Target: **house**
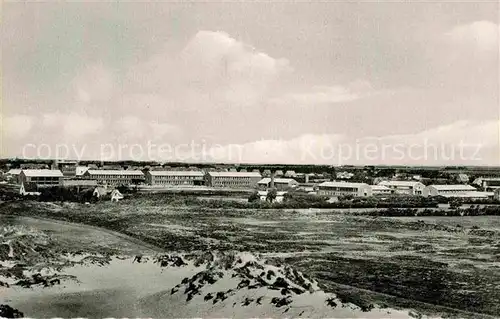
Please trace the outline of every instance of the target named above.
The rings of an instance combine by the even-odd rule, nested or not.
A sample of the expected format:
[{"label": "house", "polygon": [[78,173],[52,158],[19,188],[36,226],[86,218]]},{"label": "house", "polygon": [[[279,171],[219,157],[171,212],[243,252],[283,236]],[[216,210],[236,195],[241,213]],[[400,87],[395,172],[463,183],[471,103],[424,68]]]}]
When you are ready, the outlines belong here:
[{"label": "house", "polygon": [[20,174],[19,180],[21,184],[33,183],[37,185],[37,187],[44,187],[59,186],[62,184],[63,176],[62,172],[60,170],[38,169],[23,169]]},{"label": "house", "polygon": [[500,201],[500,188],[498,189],[497,189],[492,193],[494,193],[493,198],[498,201]]},{"label": "house", "polygon": [[125,197],[116,189],[114,189],[111,193],[111,201],[113,202],[117,202]]},{"label": "house", "polygon": [[205,185],[212,187],[217,187],[240,188],[256,188],[257,184],[262,178],[260,174],[252,172],[207,172],[205,175]]},{"label": "house", "polygon": [[204,185],[205,180],[204,177],[204,173],[201,171],[147,171],[145,175],[145,179],[147,184],[152,185],[188,185],[192,186],[197,185]]},{"label": "house", "polygon": [[336,178],[339,179],[351,179],[354,175],[355,174],[345,171],[343,172],[337,172],[336,174]]},{"label": "house", "polygon": [[63,179],[62,184],[61,186],[67,188],[71,187],[82,188],[93,188],[97,186],[97,182],[96,180],[76,179]]},{"label": "house", "polygon": [[283,171],[281,170],[276,170],[274,176],[279,177],[284,175]]},{"label": "house", "polygon": [[271,174],[271,170],[267,169],[265,169],[262,174],[262,176],[267,177],[271,176],[272,172]]},{"label": "house", "polygon": [[[296,188],[299,184],[296,180],[289,178],[274,178],[274,187],[279,190],[284,190],[292,188]],[[271,187],[272,178],[265,177],[257,183],[260,189],[267,189]]]},{"label": "house", "polygon": [[126,185],[135,184],[139,183],[144,180],[144,172],[137,170],[93,170],[89,169],[83,174],[83,178],[86,179],[96,180],[98,184],[115,185]]},{"label": "house", "polygon": [[6,173],[6,177],[7,179],[16,183],[20,183],[20,178],[21,169],[11,169]]},{"label": "house", "polygon": [[[282,191],[277,191],[276,196],[276,197],[273,201],[273,202],[280,203],[284,201],[284,195],[288,192]],[[266,201],[267,199],[268,191],[258,191],[258,195],[261,201]]]},{"label": "house", "polygon": [[61,162],[63,163],[58,163],[58,166],[62,173],[65,178],[74,178],[76,175],[77,163],[75,162]]},{"label": "house", "polygon": [[293,178],[297,177],[297,173],[293,170],[287,170],[284,175],[284,176],[289,178]]},{"label": "house", "polygon": [[108,190],[106,185],[102,186],[99,186],[94,189],[93,194],[92,196],[97,198],[98,199],[108,194]]},{"label": "house", "polygon": [[483,192],[478,192],[476,188],[470,185],[458,184],[453,185],[430,185],[425,187],[423,192],[423,196],[426,197],[440,196],[447,197],[484,197],[484,194],[479,194]]},{"label": "house", "polygon": [[243,168],[239,170],[241,171],[239,172],[248,172],[247,169]]},{"label": "house", "polygon": [[372,195],[372,190],[369,184],[363,183],[338,182],[337,182],[324,182],[318,185],[318,195],[325,196],[329,196],[336,197],[341,196],[350,195],[358,197],[364,197]]},{"label": "house", "polygon": [[22,183],[20,187],[19,194],[23,196],[38,196],[41,194],[38,190],[38,188],[36,184],[32,183]]},{"label": "house", "polygon": [[88,169],[89,171],[89,167],[85,166],[77,166],[75,170],[75,175],[78,179],[79,178],[83,177],[83,175]]},{"label": "house", "polygon": [[380,185],[370,185],[370,186],[372,190],[372,195],[388,195],[392,194],[393,190],[390,188],[386,186]]},{"label": "house", "polygon": [[425,185],[420,182],[416,181],[383,181],[378,184],[378,185],[383,186],[385,186],[391,189],[393,194],[417,195],[422,195]]}]

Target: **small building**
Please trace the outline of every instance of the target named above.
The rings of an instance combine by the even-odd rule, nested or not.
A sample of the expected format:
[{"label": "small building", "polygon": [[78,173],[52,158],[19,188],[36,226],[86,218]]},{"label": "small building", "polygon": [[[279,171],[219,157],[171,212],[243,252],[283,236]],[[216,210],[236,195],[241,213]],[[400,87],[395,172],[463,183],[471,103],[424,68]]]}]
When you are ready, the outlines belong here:
[{"label": "small building", "polygon": [[276,170],[274,174],[274,176],[279,177],[283,176],[284,174],[282,170]]},{"label": "small building", "polygon": [[150,185],[162,185],[166,186],[171,185],[184,185],[197,186],[204,185],[205,181],[204,177],[204,173],[201,171],[147,171],[145,175],[146,183]]},{"label": "small building", "polygon": [[[296,180],[289,178],[275,178],[274,181],[274,187],[279,190],[284,190],[294,188],[296,188],[299,184]],[[272,178],[266,177],[261,180],[257,183],[260,189],[267,189],[273,186],[271,184]]]},{"label": "small building", "polygon": [[385,186],[391,189],[393,194],[417,195],[422,195],[425,185],[420,182],[416,181],[383,181],[378,184],[378,185],[383,186]]},{"label": "small building", "polygon": [[93,188],[97,186],[97,182],[96,180],[76,179],[63,179],[62,184],[61,186],[64,187],[68,188],[72,187],[81,188]]},{"label": "small building", "polygon": [[272,173],[271,174],[271,170],[267,169],[265,169],[262,174],[263,177],[270,177]]},{"label": "small building", "polygon": [[122,185],[127,185],[136,184],[144,181],[144,172],[137,170],[89,170],[84,173],[83,178],[97,181],[98,184],[115,185],[113,186]]},{"label": "small building", "polygon": [[62,172],[60,170],[38,169],[23,169],[20,174],[20,183],[28,184],[33,183],[37,185],[37,187],[46,187],[59,186],[62,184],[63,176]]},{"label": "small building", "polygon": [[284,176],[289,178],[293,178],[297,177],[297,173],[293,170],[287,170],[284,175]]},{"label": "small building", "polygon": [[393,190],[390,188],[386,186],[380,185],[370,185],[370,186],[372,190],[372,195],[389,195],[393,193]]},{"label": "small building", "polygon": [[338,182],[337,182],[324,182],[318,185],[318,195],[336,197],[340,196],[351,195],[357,197],[366,197],[372,195],[372,190],[369,184],[363,183]]},{"label": "small building", "polygon": [[111,193],[111,201],[113,202],[117,202],[125,197],[116,189],[114,189]]},{"label": "small building", "polygon": [[497,189],[492,193],[494,194],[493,197],[495,200],[500,201],[500,188],[498,189]]},{"label": "small building", "polygon": [[85,166],[77,166],[75,170],[75,177],[79,178],[83,177],[84,173],[88,170],[89,170],[89,167]]},{"label": "small building", "polygon": [[469,182],[469,176],[466,174],[465,174],[462,173],[457,175],[456,179],[458,183],[462,183],[465,184]]},{"label": "small building", "polygon": [[[280,203],[284,201],[284,195],[288,192],[284,191],[277,191],[276,193],[276,197],[273,201],[273,202],[278,203]],[[267,199],[268,191],[258,191],[258,195],[260,200],[262,201],[266,201]]]},{"label": "small building", "polygon": [[67,178],[72,178],[76,177],[77,162],[60,162],[62,163],[57,163],[58,168],[60,169],[63,174],[64,177]]},{"label": "small building", "polygon": [[430,185],[425,187],[423,192],[423,196],[426,197],[440,196],[447,197],[473,197],[478,193],[476,188],[470,185],[458,184],[453,185]]},{"label": "small building", "polygon": [[262,178],[261,174],[250,172],[207,172],[205,175],[205,185],[211,187],[216,187],[239,188],[256,188],[257,184]]},{"label": "small building", "polygon": [[20,183],[20,174],[22,170],[20,169],[10,169],[6,174],[6,176],[7,180],[11,181],[17,184]]}]

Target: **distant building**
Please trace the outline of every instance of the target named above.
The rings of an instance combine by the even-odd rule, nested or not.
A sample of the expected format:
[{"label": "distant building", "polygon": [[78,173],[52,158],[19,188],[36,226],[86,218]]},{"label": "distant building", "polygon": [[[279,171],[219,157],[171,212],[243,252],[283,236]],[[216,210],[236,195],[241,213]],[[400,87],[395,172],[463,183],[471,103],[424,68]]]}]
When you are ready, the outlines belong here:
[{"label": "distant building", "polygon": [[296,172],[292,170],[289,170],[285,172],[284,176],[289,178],[293,178],[297,177],[297,173]]},{"label": "distant building", "polygon": [[75,170],[75,175],[78,179],[79,178],[83,177],[83,175],[88,169],[89,171],[89,167],[85,166],[77,166]]},{"label": "distant building", "polygon": [[369,184],[363,183],[336,182],[324,182],[318,185],[318,195],[335,197],[348,195],[352,195],[358,197],[364,197],[372,195],[372,190]]},{"label": "distant building", "polygon": [[42,193],[38,191],[38,188],[36,184],[32,183],[22,183],[20,187],[19,194],[23,196],[37,196],[41,194]]},{"label": "distant building", "polygon": [[447,197],[476,197],[474,196],[484,197],[483,195],[479,194],[480,192],[477,191],[477,189],[470,185],[457,184],[455,185],[430,185],[425,187],[423,192],[423,196],[426,197],[440,196]]},{"label": "distant building", "polygon": [[378,185],[383,186],[385,186],[391,189],[393,194],[419,195],[422,195],[425,185],[420,182],[416,181],[383,181],[378,184]]},{"label": "distant building", "polygon": [[389,195],[393,193],[393,190],[390,188],[386,186],[380,185],[370,185],[370,186],[372,190],[372,195]]},{"label": "distant building", "polygon": [[[274,187],[279,190],[284,190],[292,188],[296,188],[299,184],[296,180],[289,178],[275,178],[274,181]],[[258,182],[258,186],[262,189],[266,189],[271,187],[271,178],[264,178]]]},{"label": "distant building", "polygon": [[271,176],[271,170],[267,169],[265,169],[262,174],[263,177],[267,177]]},{"label": "distant building", "polygon": [[281,170],[276,170],[274,176],[279,177],[284,175],[283,171]]},{"label": "distant building", "polygon": [[[282,191],[277,191],[276,193],[276,197],[273,201],[273,202],[280,203],[284,201],[284,195],[288,192]],[[258,195],[260,200],[262,201],[266,201],[267,199],[268,191],[258,191]]]},{"label": "distant building", "polygon": [[63,176],[62,172],[60,170],[38,169],[23,169],[20,174],[19,180],[21,184],[25,184],[26,185],[30,183],[34,184],[38,187],[44,187],[59,186],[62,184]]},{"label": "distant building", "polygon": [[59,163],[59,167],[65,178],[73,178],[76,176],[77,164],[78,163]]},{"label": "distant building", "polygon": [[493,191],[499,188],[500,188],[500,178],[498,177],[483,177],[476,180],[475,183],[482,187],[484,190],[485,191]]},{"label": "distant building", "polygon": [[257,173],[261,174],[260,173],[260,170],[258,169],[253,169],[252,172]]},{"label": "distant building", "polygon": [[142,171],[136,170],[92,170],[88,169],[83,175],[83,178],[87,179],[96,180],[98,184],[115,185],[127,185],[134,184],[137,182],[144,181],[144,175]]},{"label": "distant building", "polygon": [[6,174],[6,178],[16,183],[20,183],[20,174],[22,170],[20,169],[10,169]]},{"label": "distant building", "polygon": [[345,171],[341,172],[337,172],[336,174],[336,178],[339,179],[351,179],[354,175],[355,174]]},{"label": "distant building", "polygon": [[457,179],[458,184],[459,183],[468,183],[469,181],[469,176],[466,174],[461,174],[463,173],[459,174],[458,174],[456,179]]},{"label": "distant building", "polygon": [[97,186],[97,182],[96,180],[78,179],[63,179],[62,184],[63,185],[60,186],[70,188],[68,187],[87,188],[92,188]]},{"label": "distant building", "polygon": [[49,165],[48,164],[36,163],[22,163],[24,164],[20,164],[20,168],[23,169],[39,170],[44,169],[49,169]]},{"label": "distant building", "polygon": [[145,173],[146,183],[152,185],[204,185],[204,173],[201,171],[149,171]]},{"label": "distant building", "polygon": [[500,187],[498,190],[497,188],[494,192],[493,198],[498,201],[500,201]]},{"label": "distant building", "polygon": [[257,184],[262,178],[261,174],[250,172],[207,172],[205,175],[205,183],[207,186],[214,187],[241,188],[256,188]]}]

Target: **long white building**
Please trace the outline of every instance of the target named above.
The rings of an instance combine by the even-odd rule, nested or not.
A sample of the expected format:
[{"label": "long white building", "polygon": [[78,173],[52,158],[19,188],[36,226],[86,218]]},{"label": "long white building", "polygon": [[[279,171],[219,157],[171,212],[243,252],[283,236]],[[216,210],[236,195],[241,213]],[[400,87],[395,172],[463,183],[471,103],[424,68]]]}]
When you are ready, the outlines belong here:
[{"label": "long white building", "polygon": [[424,188],[423,196],[426,197],[438,196],[449,197],[483,197],[485,196],[482,192],[478,192],[477,189],[470,185],[458,184],[453,185],[430,185]]},{"label": "long white building", "polygon": [[420,182],[416,181],[383,181],[378,184],[378,185],[383,186],[385,186],[391,189],[393,194],[419,195],[422,195],[425,187],[425,185]]},{"label": "long white building", "polygon": [[204,185],[204,173],[201,171],[147,171],[145,177],[146,175],[146,183],[150,185],[164,186],[175,185]]},{"label": "long white building", "polygon": [[318,195],[335,197],[336,196],[352,195],[358,197],[364,197],[372,195],[372,190],[369,184],[363,183],[334,182],[324,182],[318,185]]},{"label": "long white building", "polygon": [[143,172],[139,170],[88,170],[83,174],[83,178],[87,179],[96,180],[99,184],[114,185],[128,185],[133,184],[139,181],[143,181],[145,177]]}]

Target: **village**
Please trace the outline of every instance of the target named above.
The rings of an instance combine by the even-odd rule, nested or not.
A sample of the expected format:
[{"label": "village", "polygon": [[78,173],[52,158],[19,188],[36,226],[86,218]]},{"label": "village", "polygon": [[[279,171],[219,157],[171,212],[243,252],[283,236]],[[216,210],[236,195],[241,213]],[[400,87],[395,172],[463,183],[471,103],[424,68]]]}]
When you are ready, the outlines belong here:
[{"label": "village", "polygon": [[78,193],[91,190],[93,198],[105,198],[115,201],[124,199],[123,190],[132,189],[139,193],[198,192],[208,192],[224,195],[233,192],[253,194],[253,198],[263,201],[282,202],[288,193],[327,198],[330,203],[345,199],[377,197],[406,196],[429,198],[439,198],[451,201],[500,201],[500,176],[496,176],[497,171],[477,172],[469,175],[456,170],[443,174],[442,168],[437,175],[434,170],[432,174],[440,177],[430,178],[412,174],[410,169],[401,169],[383,173],[383,169],[342,167],[331,168],[326,172],[309,168],[304,172],[288,169],[265,168],[263,169],[233,165],[205,167],[195,166],[175,166],[163,165],[131,166],[125,167],[118,164],[98,166],[94,164],[82,165],[76,162],[55,162],[51,164],[25,163],[15,168],[5,168],[2,173],[2,184],[22,196],[39,196],[44,189],[69,189]]}]

